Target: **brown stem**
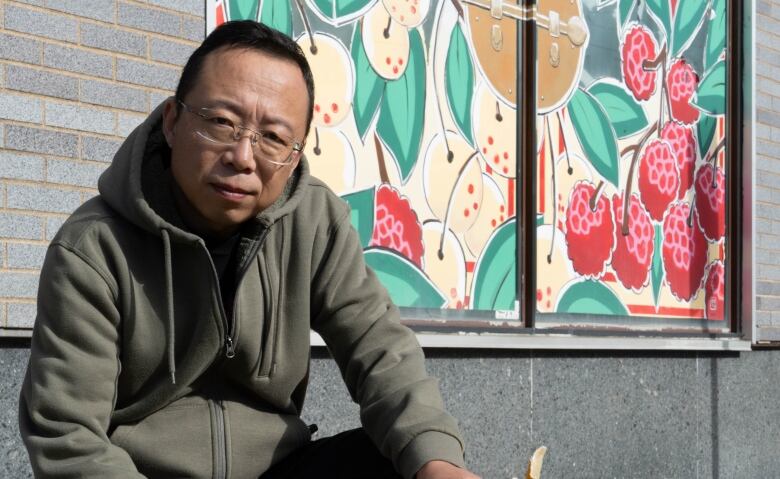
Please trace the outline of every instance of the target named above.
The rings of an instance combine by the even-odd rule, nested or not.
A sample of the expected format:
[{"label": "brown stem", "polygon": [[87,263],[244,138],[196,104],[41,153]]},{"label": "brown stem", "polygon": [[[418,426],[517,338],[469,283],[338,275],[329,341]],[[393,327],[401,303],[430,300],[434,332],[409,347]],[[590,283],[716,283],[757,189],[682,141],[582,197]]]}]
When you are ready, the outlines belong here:
[{"label": "brown stem", "polygon": [[665,64],[667,57],[667,50],[665,43],[663,47],[654,60],[645,60],[642,66],[645,71],[657,70],[657,69]]},{"label": "brown stem", "polygon": [[375,147],[377,155],[377,159],[379,172],[381,182],[384,183],[389,184],[390,182],[385,162],[381,143],[379,137],[375,132],[374,137]]},{"label": "brown stem", "polygon": [[648,129],[633,150],[634,152],[629,170],[624,196],[623,207],[623,214],[621,231],[624,237],[629,234],[629,224],[630,216],[629,211],[631,191],[635,169],[638,162],[639,155],[644,145],[653,133],[657,131],[659,124],[657,123]]},{"label": "brown stem", "polygon": [[456,9],[460,18],[464,18],[464,12],[463,7],[460,2],[459,0],[451,0],[455,9]]},{"label": "brown stem", "polygon": [[591,211],[595,212],[597,209],[597,203],[600,197],[602,192],[605,185],[604,181],[602,179],[597,186],[594,193],[590,199],[589,204]]},{"label": "brown stem", "polygon": [[567,163],[567,173],[572,176],[573,170],[570,160],[568,147],[565,135],[563,131],[563,122],[560,110],[556,111],[556,115],[558,119],[559,125],[559,132],[564,144],[564,151]]},{"label": "brown stem", "polygon": [[686,223],[689,228],[693,228],[693,216],[694,212],[695,196],[695,188],[694,191],[694,196],[692,197],[690,205],[689,204],[690,209],[689,214],[687,218]]},{"label": "brown stem", "polygon": [[315,127],[315,145],[313,150],[314,154],[318,156],[321,154],[321,150],[319,146],[320,141],[319,138],[319,134],[318,129],[319,128]]},{"label": "brown stem", "polygon": [[711,163],[715,164],[717,160],[717,157],[720,152],[724,147],[725,149],[725,138],[723,138],[718,144],[713,151],[709,154],[707,159],[704,161],[707,163]]},{"label": "brown stem", "polygon": [[502,117],[500,110],[499,103],[500,102],[496,101],[496,113],[495,117],[498,122],[502,122],[503,120],[503,115]]},{"label": "brown stem", "polygon": [[315,44],[314,36],[307,16],[304,9],[303,0],[296,0],[295,3],[302,18],[306,31],[309,36],[311,43],[310,48],[310,52],[316,56],[318,50]]},{"label": "brown stem", "polygon": [[392,17],[388,17],[388,20],[386,28],[383,31],[383,36],[386,40],[387,39],[390,37],[390,29],[392,22]]},{"label": "brown stem", "polygon": [[554,243],[557,226],[557,194],[556,175],[555,158],[553,153],[551,127],[549,119],[545,115],[544,122],[547,130],[548,140],[548,144],[550,152],[549,156],[551,161],[552,185],[552,192],[553,200],[552,204],[553,208],[552,229],[550,249],[547,256],[548,265],[552,263],[552,254],[554,250]]}]

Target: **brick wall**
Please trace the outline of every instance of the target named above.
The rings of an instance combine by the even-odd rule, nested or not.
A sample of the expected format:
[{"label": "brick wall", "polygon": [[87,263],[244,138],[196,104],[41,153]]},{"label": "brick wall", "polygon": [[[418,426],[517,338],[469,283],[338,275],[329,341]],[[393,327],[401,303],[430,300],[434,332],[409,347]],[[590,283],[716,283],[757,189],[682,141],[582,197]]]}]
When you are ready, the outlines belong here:
[{"label": "brick wall", "polygon": [[758,0],[756,6],[756,115],[757,119],[756,134],[756,186],[754,197],[756,202],[755,237],[756,279],[756,303],[757,315],[755,319],[758,326],[780,327],[780,232],[780,145],[780,1]]},{"label": "brick wall", "polygon": [[193,49],[204,38],[204,0],[158,0],[136,1],[102,0],[0,0],[0,328],[30,328],[34,319],[38,275],[48,243],[71,211],[94,194],[97,178],[106,167],[124,137],[161,101],[175,89],[181,67]]}]

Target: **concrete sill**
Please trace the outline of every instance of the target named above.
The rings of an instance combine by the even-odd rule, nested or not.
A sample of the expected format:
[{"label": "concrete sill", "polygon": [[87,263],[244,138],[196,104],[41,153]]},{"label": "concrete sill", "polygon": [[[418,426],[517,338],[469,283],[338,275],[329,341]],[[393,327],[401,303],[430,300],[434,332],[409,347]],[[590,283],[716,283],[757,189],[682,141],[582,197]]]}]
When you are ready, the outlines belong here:
[{"label": "concrete sill", "polygon": [[[503,349],[552,350],[633,350],[656,351],[751,351],[751,342],[733,337],[702,337],[592,336],[565,334],[511,334],[465,333],[449,334],[417,333],[418,340],[424,348],[458,348]],[[324,341],[317,333],[311,332],[311,346],[325,346]]]}]

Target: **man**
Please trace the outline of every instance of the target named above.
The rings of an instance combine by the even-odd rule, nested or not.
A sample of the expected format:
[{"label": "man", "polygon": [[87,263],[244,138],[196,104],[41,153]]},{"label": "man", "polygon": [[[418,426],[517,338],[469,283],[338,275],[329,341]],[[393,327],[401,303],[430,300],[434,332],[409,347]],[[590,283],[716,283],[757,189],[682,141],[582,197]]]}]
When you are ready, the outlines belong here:
[{"label": "man", "polygon": [[[390,477],[475,478],[463,467],[462,444],[455,422],[443,409],[436,383],[425,375],[421,350],[372,272],[365,267],[357,235],[350,224],[348,208],[321,182],[311,177],[302,150],[312,116],[313,80],[304,56],[290,38],[254,22],[231,22],[215,30],[187,61],[177,92],[128,137],[99,183],[100,195],[84,204],[67,221],[50,245],[42,272],[30,362],[20,398],[20,427],[37,477],[186,477],[201,478]],[[352,397],[360,404],[363,429],[314,442],[300,417],[309,369],[309,328],[319,331],[337,362]]]}]

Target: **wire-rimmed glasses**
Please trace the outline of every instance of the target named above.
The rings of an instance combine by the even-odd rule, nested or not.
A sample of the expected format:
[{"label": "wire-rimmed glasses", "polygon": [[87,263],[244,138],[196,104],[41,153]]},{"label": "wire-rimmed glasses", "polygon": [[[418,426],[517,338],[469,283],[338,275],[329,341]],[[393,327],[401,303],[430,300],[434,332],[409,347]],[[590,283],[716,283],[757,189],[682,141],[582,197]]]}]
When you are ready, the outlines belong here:
[{"label": "wire-rimmed glasses", "polygon": [[246,136],[243,131],[247,132],[254,155],[271,164],[285,166],[291,163],[296,152],[301,152],[303,147],[302,143],[282,134],[268,130],[262,130],[258,131],[235,123],[224,115],[210,108],[193,109],[178,99],[179,104],[188,112],[193,114],[200,118],[199,125],[194,131],[198,136],[211,143],[227,146],[235,145],[242,138]]}]

